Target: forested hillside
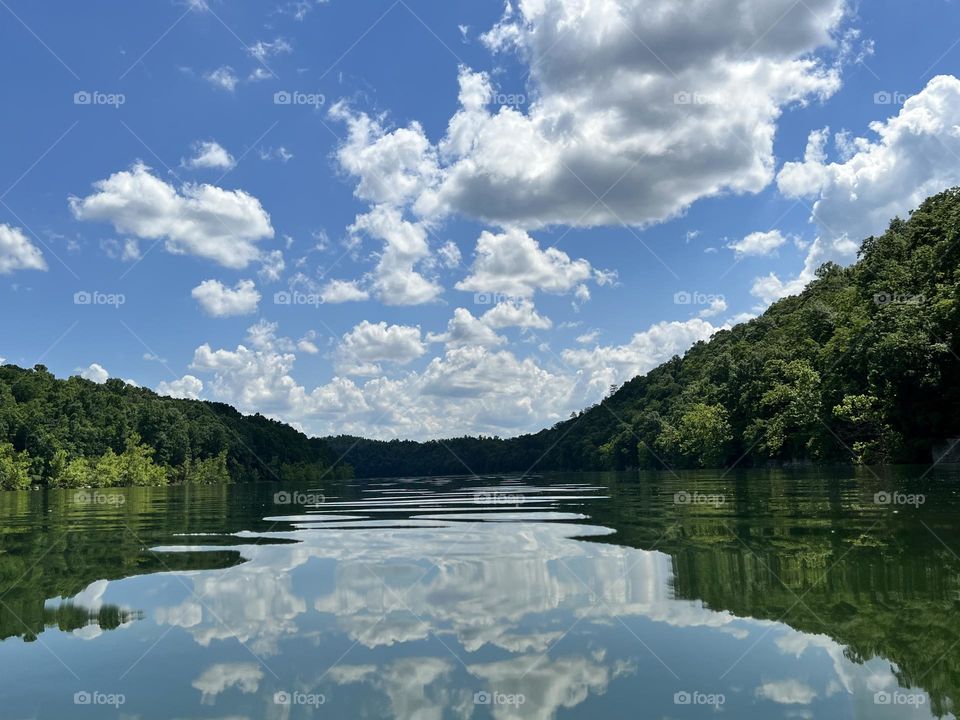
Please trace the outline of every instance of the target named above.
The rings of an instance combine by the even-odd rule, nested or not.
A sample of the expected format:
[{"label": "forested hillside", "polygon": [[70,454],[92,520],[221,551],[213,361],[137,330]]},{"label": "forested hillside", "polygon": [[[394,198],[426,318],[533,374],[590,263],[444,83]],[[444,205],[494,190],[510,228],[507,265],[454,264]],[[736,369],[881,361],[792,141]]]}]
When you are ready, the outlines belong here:
[{"label": "forested hillside", "polygon": [[644,467],[693,467],[752,466],[798,462],[831,463],[925,462],[936,445],[960,435],[960,243],[960,190],[955,189],[926,200],[907,220],[894,219],[886,233],[863,242],[857,264],[846,268],[827,263],[801,294],[778,301],[758,318],[723,332],[625,385],[601,403],[546,431],[509,440],[461,438],[426,443],[380,442],[341,437],[328,440],[362,476],[545,470],[620,469]]},{"label": "forested hillside", "polygon": [[59,381],[40,364],[31,370],[8,365],[0,367],[0,488],[21,489],[37,484],[64,487],[151,485],[258,480],[314,480],[349,474],[349,467],[334,464],[336,458],[322,440],[310,438],[287,425],[257,415],[245,416],[226,404],[163,397],[113,378],[102,385],[77,377]]},{"label": "forested hillside", "polygon": [[510,439],[464,437],[424,443],[405,441],[382,442],[349,437],[311,439],[287,425],[258,416],[244,416],[228,405],[163,397],[114,379],[101,386],[77,377],[59,381],[44,368],[0,367],[0,487],[23,488],[31,485],[84,486],[342,477],[354,470],[362,477],[556,470],[747,466],[795,463],[870,463],[928,461],[935,446],[960,435],[960,360],[957,340],[960,320],[960,190],[951,190],[929,199],[906,220],[894,219],[885,235],[864,241],[857,264],[846,268],[827,263],[801,294],[778,301],[758,318],[725,331],[627,384],[600,403],[541,433]]}]

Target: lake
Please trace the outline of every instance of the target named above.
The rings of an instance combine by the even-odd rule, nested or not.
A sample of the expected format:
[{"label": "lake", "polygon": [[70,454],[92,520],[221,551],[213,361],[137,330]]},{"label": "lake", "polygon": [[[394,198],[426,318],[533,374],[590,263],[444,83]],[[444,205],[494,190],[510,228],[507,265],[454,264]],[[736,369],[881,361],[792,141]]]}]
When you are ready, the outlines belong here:
[{"label": "lake", "polygon": [[368,480],[293,487],[254,485],[1,493],[0,558],[0,716],[7,718],[541,718],[922,718],[951,716],[960,695],[960,469],[846,468],[814,471],[635,473]]}]

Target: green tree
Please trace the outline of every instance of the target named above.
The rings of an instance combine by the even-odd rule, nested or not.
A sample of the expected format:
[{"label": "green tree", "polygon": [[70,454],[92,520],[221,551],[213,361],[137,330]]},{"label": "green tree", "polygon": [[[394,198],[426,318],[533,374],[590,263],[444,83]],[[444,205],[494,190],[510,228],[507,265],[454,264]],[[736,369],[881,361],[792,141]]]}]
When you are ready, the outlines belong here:
[{"label": "green tree", "polygon": [[31,464],[29,452],[16,453],[11,442],[0,443],[0,489],[11,490],[28,489],[31,484],[30,472]]}]

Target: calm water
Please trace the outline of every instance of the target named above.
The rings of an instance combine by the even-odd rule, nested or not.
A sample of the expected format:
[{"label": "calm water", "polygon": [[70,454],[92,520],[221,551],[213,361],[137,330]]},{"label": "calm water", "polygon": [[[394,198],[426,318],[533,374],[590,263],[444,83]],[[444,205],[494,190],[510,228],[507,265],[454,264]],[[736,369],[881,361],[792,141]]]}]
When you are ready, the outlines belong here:
[{"label": "calm water", "polygon": [[0,500],[0,717],[7,718],[500,718],[901,718],[950,716],[960,697],[960,477],[957,470],[899,469],[795,473],[555,475],[531,478],[445,478],[372,481],[314,488],[265,486],[1,493]]}]

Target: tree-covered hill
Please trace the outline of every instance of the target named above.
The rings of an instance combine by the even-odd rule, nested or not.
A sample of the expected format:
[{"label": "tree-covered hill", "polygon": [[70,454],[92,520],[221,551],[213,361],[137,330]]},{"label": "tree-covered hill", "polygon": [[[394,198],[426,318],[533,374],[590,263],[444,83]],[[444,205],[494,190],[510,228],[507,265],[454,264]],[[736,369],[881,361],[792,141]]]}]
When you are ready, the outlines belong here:
[{"label": "tree-covered hill", "polygon": [[81,378],[57,379],[41,364],[30,370],[8,365],[0,367],[0,488],[18,489],[40,484],[64,487],[165,484],[169,482],[211,483],[232,480],[313,480],[349,474],[349,467],[336,463],[336,457],[322,440],[309,438],[288,425],[257,415],[245,416],[226,404],[164,397],[114,378],[101,385]]},{"label": "tree-covered hill", "polygon": [[641,377],[634,378],[603,402],[546,431],[509,440],[462,438],[424,443],[371,441],[347,437],[330,438],[328,443],[364,476],[659,467],[720,467],[735,464],[750,466],[804,462],[824,463],[853,462],[867,463],[929,461],[933,447],[960,434],[960,190],[954,189],[928,199],[906,219],[894,219],[885,234],[864,240],[857,263],[846,268],[826,263],[802,293],[779,301],[758,318],[719,333]]},{"label": "tree-covered hill", "polygon": [[801,294],[781,300],[756,319],[721,332],[624,386],[596,406],[539,433],[508,439],[464,437],[427,442],[368,440],[344,436],[313,440],[287,425],[257,415],[245,416],[225,404],[167,398],[113,379],[101,386],[78,377],[58,381],[44,368],[0,367],[0,487],[117,485],[271,479],[315,479],[349,474],[351,465],[360,477],[556,470],[747,466],[795,463],[871,463],[927,461],[933,448],[960,435],[960,188],[930,198],[906,220],[895,219],[885,234],[864,240],[857,263],[846,268],[827,263]]}]

